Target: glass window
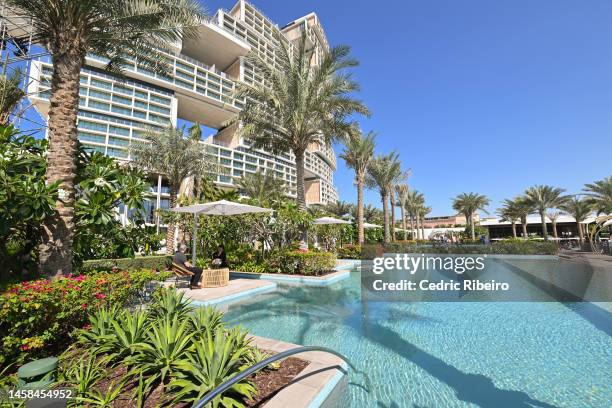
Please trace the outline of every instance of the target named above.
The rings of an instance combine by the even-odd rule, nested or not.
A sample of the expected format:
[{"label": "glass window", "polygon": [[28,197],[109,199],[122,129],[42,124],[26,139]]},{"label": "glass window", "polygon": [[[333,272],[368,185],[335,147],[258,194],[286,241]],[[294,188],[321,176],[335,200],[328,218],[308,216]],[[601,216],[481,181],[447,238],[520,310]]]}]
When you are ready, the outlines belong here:
[{"label": "glass window", "polygon": [[112,157],[125,158],[127,158],[128,154],[126,150],[115,148],[108,148],[108,150],[107,154]]},{"label": "glass window", "polygon": [[91,78],[91,85],[101,88],[108,89],[110,90],[112,88],[112,84],[109,82],[103,81],[93,78]]},{"label": "glass window", "polygon": [[116,105],[112,105],[112,110],[113,112],[129,116],[131,116],[131,109],[121,107]]},{"label": "glass window", "polygon": [[234,158],[238,160],[243,160],[244,158],[243,154],[235,153],[234,154]]},{"label": "glass window", "polygon": [[96,101],[90,100],[88,105],[89,107],[108,111],[110,108],[110,104]]},{"label": "glass window", "polygon": [[127,136],[129,136],[130,132],[130,130],[126,128],[110,125],[109,128],[109,133]]},{"label": "glass window", "polygon": [[100,91],[94,89],[90,89],[89,94],[90,97],[93,97],[106,100],[110,100],[111,99],[111,95],[109,93]]},{"label": "glass window", "polygon": [[170,109],[156,106],[157,105],[150,105],[149,108],[152,111],[160,113],[167,115],[170,115]]},{"label": "glass window", "polygon": [[104,132],[106,132],[107,128],[107,124],[102,124],[79,119],[78,123],[78,127],[80,128],[99,131]]},{"label": "glass window", "polygon": [[154,94],[151,94],[150,99],[161,104],[170,105],[170,99],[165,98],[158,96]]},{"label": "glass window", "polygon": [[104,144],[105,142],[106,137],[107,136],[88,133],[86,132],[78,131],[78,139],[81,141],[85,141],[99,143]]},{"label": "glass window", "polygon": [[132,95],[133,93],[133,89],[131,88],[129,88],[116,84],[114,86],[114,91],[120,93],[127,95]]},{"label": "glass window", "polygon": [[115,137],[109,137],[108,145],[109,144],[121,146],[125,146],[129,145],[129,140]]},{"label": "glass window", "polygon": [[90,153],[99,152],[104,154],[105,152],[105,147],[99,146],[84,145],[84,149]]},{"label": "glass window", "polygon": [[112,101],[128,105],[130,105],[132,104],[132,100],[130,98],[126,98],[121,96],[115,95],[112,96]]},{"label": "glass window", "polygon": [[135,109],[133,111],[133,116],[138,118],[145,119],[146,119],[146,113],[144,112],[139,111]]},{"label": "glass window", "polygon": [[140,98],[146,100],[148,99],[148,95],[147,92],[142,91],[138,90],[135,90],[135,96]]},{"label": "glass window", "polygon": [[148,104],[146,102],[138,101],[140,100],[135,100],[134,102],[134,106],[145,109],[148,109]]}]

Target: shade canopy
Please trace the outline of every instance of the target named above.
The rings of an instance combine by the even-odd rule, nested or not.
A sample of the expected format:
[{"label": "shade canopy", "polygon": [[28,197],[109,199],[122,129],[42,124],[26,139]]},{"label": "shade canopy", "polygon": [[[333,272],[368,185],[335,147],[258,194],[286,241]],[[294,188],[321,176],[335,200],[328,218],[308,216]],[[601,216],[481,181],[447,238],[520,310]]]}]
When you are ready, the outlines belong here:
[{"label": "shade canopy", "polygon": [[382,228],[382,226],[374,224],[368,223],[364,223],[363,226],[366,230],[367,229]]},{"label": "shade canopy", "polygon": [[196,261],[196,248],[197,226],[197,215],[213,215],[228,216],[252,213],[270,213],[274,210],[225,200],[223,200],[212,202],[201,204],[196,204],[188,206],[174,208],[170,210],[179,213],[185,213],[194,214],[194,221],[192,237],[192,263],[195,267]]},{"label": "shade canopy", "polygon": [[345,220],[335,218],[331,217],[320,217],[322,218],[315,219],[313,223],[316,225],[341,224],[352,224],[352,222]]},{"label": "shade canopy", "polygon": [[223,200],[212,202],[200,204],[196,204],[188,206],[175,208],[171,209],[171,211],[182,213],[189,213],[201,215],[219,215],[223,216],[236,215],[251,213],[270,213],[274,210],[225,200]]}]

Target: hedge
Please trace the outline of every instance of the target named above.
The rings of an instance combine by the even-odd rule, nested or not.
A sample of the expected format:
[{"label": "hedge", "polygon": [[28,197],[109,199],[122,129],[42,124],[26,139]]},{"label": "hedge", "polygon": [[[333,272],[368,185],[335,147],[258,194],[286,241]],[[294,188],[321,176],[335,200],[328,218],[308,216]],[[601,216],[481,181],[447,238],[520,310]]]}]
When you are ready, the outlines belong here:
[{"label": "hedge", "polygon": [[84,261],[82,266],[79,268],[79,272],[86,274],[95,271],[109,271],[115,268],[126,271],[145,269],[150,270],[165,270],[169,268],[171,264],[171,257],[166,255],[155,255],[153,256],[142,256],[133,258],[103,259],[90,260]]},{"label": "hedge", "polygon": [[0,295],[0,340],[2,347],[0,354],[0,372],[3,366],[11,362],[21,364],[25,361],[45,357],[59,353],[71,343],[70,336],[74,330],[88,324],[88,313],[108,305],[126,306],[129,302],[138,301],[146,284],[152,281],[163,280],[168,277],[168,273],[157,273],[150,270],[141,270],[128,272],[96,272],[89,275],[67,276],[52,280],[43,279],[23,282],[8,287],[7,291]]},{"label": "hedge", "polygon": [[495,242],[489,245],[476,244],[462,245],[425,245],[394,243],[390,243],[383,246],[371,245],[364,246],[362,255],[366,259],[381,255],[382,252],[389,253],[419,253],[442,254],[502,254],[525,255],[558,255],[558,247],[555,242],[547,241],[536,241],[517,239],[511,239],[502,241]]},{"label": "hedge", "polygon": [[294,250],[290,251],[284,250],[270,253],[266,259],[262,262],[248,261],[236,265],[234,269],[245,272],[266,273],[279,273],[296,275],[315,276],[321,275],[334,269],[336,262],[336,256],[332,253],[316,251],[311,251],[305,252]]}]

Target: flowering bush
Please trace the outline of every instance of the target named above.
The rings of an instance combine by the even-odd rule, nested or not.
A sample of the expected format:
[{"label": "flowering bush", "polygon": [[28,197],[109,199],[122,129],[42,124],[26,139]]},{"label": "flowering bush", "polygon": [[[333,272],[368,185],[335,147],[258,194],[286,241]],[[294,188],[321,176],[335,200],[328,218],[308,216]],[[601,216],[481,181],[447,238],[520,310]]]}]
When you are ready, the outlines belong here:
[{"label": "flowering bush", "polygon": [[355,245],[349,244],[351,245],[346,245],[340,248],[338,248],[337,252],[338,258],[345,259],[360,259],[361,257],[361,246],[359,245]]},{"label": "flowering bush", "polygon": [[282,250],[271,254],[264,264],[267,273],[278,273],[304,275],[320,275],[330,271],[335,267],[336,259],[335,254],[328,252],[310,251],[306,252],[297,250],[295,251],[286,251]]},{"label": "flowering bush", "polygon": [[158,274],[152,271],[142,270],[133,272],[103,272],[77,276],[68,276],[53,280],[44,279],[24,282],[9,287],[7,291],[0,296],[0,338],[2,350],[0,357],[0,367],[12,361],[22,362],[26,359],[38,358],[54,354],[65,347],[70,335],[74,329],[84,327],[88,321],[88,313],[106,305],[125,305],[137,295],[149,281],[164,279],[168,274]]}]

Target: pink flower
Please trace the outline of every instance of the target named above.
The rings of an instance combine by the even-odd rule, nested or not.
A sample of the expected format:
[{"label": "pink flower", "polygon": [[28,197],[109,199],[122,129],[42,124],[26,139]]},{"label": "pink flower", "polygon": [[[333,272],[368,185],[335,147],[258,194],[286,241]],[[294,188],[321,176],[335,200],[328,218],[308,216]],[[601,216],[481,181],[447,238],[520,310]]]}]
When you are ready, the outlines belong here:
[{"label": "pink flower", "polygon": [[26,351],[30,349],[30,346],[26,345],[21,345],[20,348],[22,351]]},{"label": "pink flower", "polygon": [[88,304],[85,303],[81,304],[81,306],[84,310],[85,309],[87,308],[87,305]]},{"label": "pink flower", "polygon": [[107,296],[105,294],[101,293],[96,293],[95,296],[97,299],[105,299]]},{"label": "pink flower", "polygon": [[92,326],[91,324],[87,324],[83,326],[83,329],[85,330],[89,330],[93,327]]}]

